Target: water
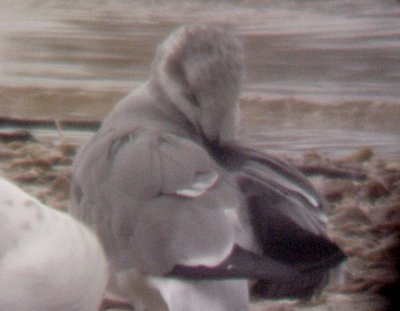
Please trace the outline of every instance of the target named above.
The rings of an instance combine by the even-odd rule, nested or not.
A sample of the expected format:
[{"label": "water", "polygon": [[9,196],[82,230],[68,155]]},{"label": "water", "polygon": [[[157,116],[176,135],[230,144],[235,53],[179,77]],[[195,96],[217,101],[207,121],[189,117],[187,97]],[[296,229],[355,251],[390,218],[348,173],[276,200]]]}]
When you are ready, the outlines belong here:
[{"label": "water", "polygon": [[171,30],[182,24],[193,22],[217,23],[231,28],[244,40],[246,51],[246,78],[243,91],[245,125],[252,129],[250,134],[261,131],[265,136],[257,136],[258,140],[285,151],[314,149],[329,152],[348,149],[355,146],[372,146],[384,157],[397,157],[400,152],[400,3],[394,0],[279,0],[181,1],[89,0],[82,1],[0,0],[0,115],[63,119],[102,119],[116,101],[146,79],[156,46]]}]

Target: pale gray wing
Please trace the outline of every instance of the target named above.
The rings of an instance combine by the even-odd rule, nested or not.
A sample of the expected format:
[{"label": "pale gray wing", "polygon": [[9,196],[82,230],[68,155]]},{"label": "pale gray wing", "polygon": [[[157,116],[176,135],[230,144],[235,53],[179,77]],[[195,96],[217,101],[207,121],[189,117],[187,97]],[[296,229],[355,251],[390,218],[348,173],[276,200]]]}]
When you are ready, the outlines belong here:
[{"label": "pale gray wing", "polygon": [[79,154],[73,168],[71,212],[94,227],[104,244],[107,253],[113,264],[121,268],[136,268],[144,272],[155,274],[167,273],[176,264],[212,266],[219,263],[230,253],[234,245],[234,228],[231,215],[239,205],[236,191],[219,174],[205,150],[193,142],[167,134],[160,134],[143,130],[139,130],[116,138],[112,133],[97,135]]}]

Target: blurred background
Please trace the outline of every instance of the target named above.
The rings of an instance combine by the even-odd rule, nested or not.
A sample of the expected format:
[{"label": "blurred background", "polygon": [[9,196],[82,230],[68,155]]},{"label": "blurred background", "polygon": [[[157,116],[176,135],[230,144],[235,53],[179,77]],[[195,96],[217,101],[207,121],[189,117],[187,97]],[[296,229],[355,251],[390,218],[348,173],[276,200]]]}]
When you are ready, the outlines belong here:
[{"label": "blurred background", "polygon": [[248,135],[267,150],[292,154],[314,151],[335,155],[362,147],[371,147],[379,158],[396,159],[400,154],[400,3],[395,0],[229,0],[222,1],[178,0],[167,1],[158,0],[0,0],[0,116],[53,120],[101,120],[117,101],[147,79],[151,62],[157,45],[175,28],[186,23],[201,22],[222,25],[230,29],[243,39],[246,50],[246,72],[242,95],[244,135]]}]

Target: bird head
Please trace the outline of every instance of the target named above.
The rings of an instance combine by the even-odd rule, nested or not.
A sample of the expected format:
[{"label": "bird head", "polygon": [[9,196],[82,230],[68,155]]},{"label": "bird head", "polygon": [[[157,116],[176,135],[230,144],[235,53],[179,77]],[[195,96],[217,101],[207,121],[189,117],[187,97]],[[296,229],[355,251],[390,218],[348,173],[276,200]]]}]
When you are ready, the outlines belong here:
[{"label": "bird head", "polygon": [[230,140],[234,138],[238,120],[238,112],[239,108],[238,99],[240,88],[243,64],[242,44],[231,34],[216,26],[196,25],[191,25],[180,28],[169,36],[158,48],[152,69],[152,79],[156,82],[167,97],[169,102],[177,108],[206,140],[214,142],[221,142]]}]

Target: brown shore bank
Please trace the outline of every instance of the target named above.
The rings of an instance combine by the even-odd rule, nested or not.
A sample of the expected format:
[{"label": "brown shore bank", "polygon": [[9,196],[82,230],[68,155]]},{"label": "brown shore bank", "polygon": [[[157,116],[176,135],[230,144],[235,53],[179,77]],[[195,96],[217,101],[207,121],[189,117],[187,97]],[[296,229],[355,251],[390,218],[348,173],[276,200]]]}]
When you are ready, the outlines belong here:
[{"label": "brown shore bank", "polygon": [[[385,310],[389,308],[396,309],[395,305],[390,306],[390,299],[394,298],[395,284],[398,277],[398,255],[400,220],[400,161],[377,159],[371,149],[361,149],[345,156],[330,158],[317,153],[305,153],[300,157],[287,157],[287,160],[304,172],[325,196],[329,203],[329,234],[345,251],[349,258],[343,269],[342,277],[331,284],[318,299],[307,302],[285,300],[267,301],[254,301],[251,311],[259,311],[313,310],[317,311],[336,310]],[[54,208],[66,210],[68,202],[70,167],[74,154],[82,141],[70,139],[66,133],[55,134],[51,139],[36,136],[26,130],[0,130],[0,174],[18,184],[27,191]]]}]

